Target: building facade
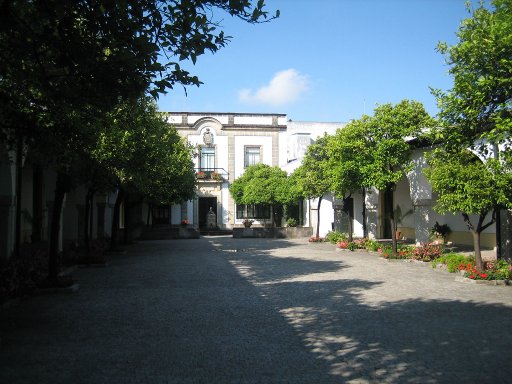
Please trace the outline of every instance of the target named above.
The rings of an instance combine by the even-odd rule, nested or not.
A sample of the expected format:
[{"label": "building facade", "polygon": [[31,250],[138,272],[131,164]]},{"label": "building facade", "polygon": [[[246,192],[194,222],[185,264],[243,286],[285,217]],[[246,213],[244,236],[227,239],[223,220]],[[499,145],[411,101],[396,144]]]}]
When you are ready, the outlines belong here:
[{"label": "building facade", "polygon": [[[197,180],[196,196],[193,200],[170,206],[151,207],[146,204],[123,207],[120,223],[122,229],[125,222],[123,214],[128,208],[137,228],[158,224],[177,226],[184,223],[197,229],[206,228],[230,229],[241,226],[245,217],[252,218],[257,226],[270,226],[272,221],[268,207],[236,206],[229,192],[230,184],[242,174],[248,166],[259,163],[280,167],[290,174],[300,165],[309,145],[326,133],[333,134],[345,126],[341,122],[297,122],[288,120],[286,114],[214,113],[184,113],[165,113],[166,119],[193,148]],[[324,196],[318,213],[318,199],[301,202],[301,225],[315,229],[320,216],[320,237],[332,230],[348,232],[348,217],[353,217],[354,237],[368,236],[379,239],[391,238],[386,209],[398,207],[402,214],[398,224],[399,237],[417,243],[429,242],[430,230],[435,222],[449,225],[451,232],[448,240],[456,244],[472,245],[472,237],[460,214],[437,214],[433,208],[437,198],[422,171],[426,166],[425,154],[430,148],[415,148],[412,158],[415,168],[401,179],[391,197],[373,188],[356,194],[344,202],[331,195]],[[12,159],[16,158],[15,153],[4,149],[0,154],[0,258],[8,258],[12,253],[15,242],[16,207],[20,204],[20,243],[30,243],[35,239],[47,241],[55,181],[55,172],[37,169],[23,159],[21,177],[23,186],[20,200],[16,200],[17,168]],[[84,237],[84,203],[87,190],[80,186],[66,194],[62,215],[61,250],[68,244],[80,244]],[[89,214],[90,237],[98,239],[109,237],[116,191],[94,195],[92,210]],[[512,211],[502,210],[500,230],[503,256],[512,258]],[[492,225],[482,235],[482,246],[497,247],[496,225]],[[34,227],[39,227],[42,233],[34,233]],[[37,219],[41,224],[37,226],[33,225]]]},{"label": "building facade", "polygon": [[[272,166],[277,166],[286,161],[286,132],[287,122],[284,114],[187,113],[167,113],[167,121],[175,127],[180,135],[185,138],[194,149],[194,161],[198,180],[197,197],[192,201],[172,206],[171,211],[170,224],[177,224],[185,220],[197,228],[214,227],[222,229],[229,229],[241,224],[243,217],[247,216],[247,207],[237,207],[229,193],[229,184],[242,174],[248,166],[259,163],[263,163]],[[267,211],[251,212],[255,220],[262,223],[270,218]],[[213,221],[211,212],[215,213],[215,221]]]}]

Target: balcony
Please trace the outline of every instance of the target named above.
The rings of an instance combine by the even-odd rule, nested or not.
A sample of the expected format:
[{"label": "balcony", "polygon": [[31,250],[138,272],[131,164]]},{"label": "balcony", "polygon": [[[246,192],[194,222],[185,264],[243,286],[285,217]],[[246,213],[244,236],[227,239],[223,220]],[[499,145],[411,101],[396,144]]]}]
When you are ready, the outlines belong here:
[{"label": "balcony", "polygon": [[229,173],[222,168],[211,168],[205,169],[198,168],[196,171],[196,177],[198,181],[221,182],[227,181],[229,177]]}]

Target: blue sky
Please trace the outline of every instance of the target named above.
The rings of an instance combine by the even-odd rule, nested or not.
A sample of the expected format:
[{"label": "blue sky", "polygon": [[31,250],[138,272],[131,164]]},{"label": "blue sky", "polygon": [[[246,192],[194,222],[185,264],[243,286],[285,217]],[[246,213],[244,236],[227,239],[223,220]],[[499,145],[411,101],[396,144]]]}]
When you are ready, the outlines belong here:
[{"label": "blue sky", "polygon": [[232,41],[214,55],[209,53],[199,57],[195,65],[183,65],[205,83],[199,87],[187,87],[187,96],[181,86],[160,97],[158,104],[161,111],[214,112],[284,113],[292,120],[309,121],[344,122],[361,117],[362,113],[371,114],[376,104],[396,103],[403,99],[412,99],[422,102],[429,113],[437,114],[435,98],[431,95],[429,87],[447,90],[453,85],[443,56],[435,50],[439,41],[456,44],[456,33],[462,19],[469,17],[463,0],[266,0],[269,11],[281,10],[281,17],[265,24],[251,25],[219,13],[213,15],[221,22],[227,35],[233,36]]}]

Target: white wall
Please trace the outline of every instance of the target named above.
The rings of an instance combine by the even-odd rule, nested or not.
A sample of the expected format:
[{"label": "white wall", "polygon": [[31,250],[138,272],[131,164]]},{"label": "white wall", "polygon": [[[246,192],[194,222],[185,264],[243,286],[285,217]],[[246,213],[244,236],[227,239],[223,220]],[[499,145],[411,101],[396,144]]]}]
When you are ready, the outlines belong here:
[{"label": "white wall", "polygon": [[[322,198],[320,209],[320,220],[319,237],[325,237],[329,231],[332,231],[334,220],[334,216],[333,199],[332,195],[327,195]],[[318,199],[311,199],[309,213],[310,211],[310,220],[309,224],[313,229],[313,235],[316,235],[317,219],[318,209],[317,211],[318,203]]]}]

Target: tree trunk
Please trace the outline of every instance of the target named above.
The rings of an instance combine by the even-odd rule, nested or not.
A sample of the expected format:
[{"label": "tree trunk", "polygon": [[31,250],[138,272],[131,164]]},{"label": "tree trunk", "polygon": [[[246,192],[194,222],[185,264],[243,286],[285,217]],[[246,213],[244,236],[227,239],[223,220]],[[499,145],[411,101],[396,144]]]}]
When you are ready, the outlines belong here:
[{"label": "tree trunk", "polygon": [[124,223],[123,240],[123,244],[126,244],[125,245],[129,243],[129,238],[128,234],[129,234],[131,218],[130,219],[131,205],[134,203],[130,203],[129,199],[127,199],[125,194],[123,201],[124,199]]},{"label": "tree trunk", "polygon": [[[391,199],[391,202],[389,212],[389,217],[391,229],[392,249],[393,254],[397,255],[397,240],[396,236],[397,224],[395,218],[395,216],[393,206],[393,199]],[[387,191],[391,197],[392,196],[393,196],[394,185],[391,185],[387,187]]]},{"label": "tree trunk", "polygon": [[319,234],[320,220],[320,210],[322,199],[322,197],[319,197],[317,207],[317,217],[316,234],[316,238],[319,238]]},{"label": "tree trunk", "polygon": [[61,216],[64,198],[66,193],[68,190],[70,181],[68,175],[62,172],[58,172],[57,178],[54,199],[51,222],[49,244],[48,275],[48,279],[55,282],[57,279],[60,271],[59,252],[59,238],[61,227]]},{"label": "tree trunk", "polygon": [[148,228],[150,225],[150,221],[152,208],[152,204],[148,203],[148,209],[146,225]]},{"label": "tree trunk", "polygon": [[484,224],[485,217],[486,217],[488,212],[484,212],[479,215],[478,221],[475,227],[471,221],[468,214],[462,213],[465,222],[471,232],[473,238],[473,242],[475,257],[475,266],[478,272],[482,272],[484,268],[483,267],[483,261],[481,255],[481,233],[487,228],[495,222],[496,215],[497,213],[497,209],[493,209],[493,214],[491,219],[488,223]]},{"label": "tree trunk", "polygon": [[351,196],[349,195],[348,197],[343,199],[344,209],[348,214],[348,241],[351,242],[353,241],[353,209],[350,209],[349,200]]},{"label": "tree trunk", "polygon": [[471,230],[471,232],[473,236],[473,242],[475,257],[475,265],[478,272],[482,272],[483,270],[483,262],[481,254],[481,232],[476,230]]},{"label": "tree trunk", "polygon": [[89,255],[90,251],[90,225],[89,225],[91,221],[90,214],[92,208],[91,206],[92,198],[95,192],[91,189],[88,189],[87,194],[86,192],[84,211],[85,209],[84,216],[84,246],[86,254]]},{"label": "tree trunk", "polygon": [[32,229],[31,240],[33,244],[41,241],[42,239],[43,201],[43,169],[39,166],[35,165],[33,171],[33,189],[32,208],[33,214]]},{"label": "tree trunk", "polygon": [[118,242],[119,225],[120,207],[124,199],[125,195],[124,190],[120,188],[117,195],[114,208],[111,231],[110,250],[115,250],[117,246]]},{"label": "tree trunk", "polygon": [[22,191],[23,159],[23,139],[20,135],[17,139],[16,152],[16,200],[15,223],[15,236],[14,253],[16,258],[20,255],[21,237],[21,213],[22,209],[21,205],[22,199]]}]

